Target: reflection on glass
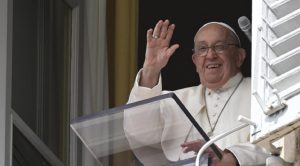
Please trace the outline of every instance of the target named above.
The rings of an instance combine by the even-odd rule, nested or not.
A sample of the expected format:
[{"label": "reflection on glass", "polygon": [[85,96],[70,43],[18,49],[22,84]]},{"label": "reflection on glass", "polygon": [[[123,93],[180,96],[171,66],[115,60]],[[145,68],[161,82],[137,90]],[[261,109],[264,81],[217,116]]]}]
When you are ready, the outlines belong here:
[{"label": "reflection on glass", "polygon": [[[99,163],[101,163],[101,159],[113,154],[119,153],[125,151],[132,150],[136,156],[137,159],[143,163],[148,161],[156,165],[172,165],[179,159],[173,156],[172,157],[172,152],[178,152],[182,151],[180,144],[186,141],[188,136],[191,139],[203,139],[198,130],[196,130],[179,105],[177,101],[173,98],[175,94],[172,93],[132,103],[104,111],[72,120],[71,126],[73,130],[89,150]],[[194,152],[181,155],[180,161],[191,158],[195,156]],[[166,119],[172,119],[172,123],[160,120],[162,116],[173,116]],[[162,135],[162,130],[168,130],[169,132],[173,132],[172,137],[168,135]],[[162,144],[160,140],[164,140],[163,144],[169,144],[170,146],[160,148]],[[172,124],[167,126],[159,123]],[[189,162],[194,162],[194,159],[190,159]],[[187,131],[188,133],[179,131]]]}]

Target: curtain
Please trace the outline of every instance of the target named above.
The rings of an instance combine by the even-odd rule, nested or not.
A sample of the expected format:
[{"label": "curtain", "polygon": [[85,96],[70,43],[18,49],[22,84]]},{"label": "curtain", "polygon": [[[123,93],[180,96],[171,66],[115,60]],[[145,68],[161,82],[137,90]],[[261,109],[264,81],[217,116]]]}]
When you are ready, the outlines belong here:
[{"label": "curtain", "polygon": [[110,106],[117,106],[126,103],[131,88],[136,74],[137,49],[138,19],[138,0],[110,0],[108,3],[107,19],[108,41],[109,65],[110,97]]},{"label": "curtain", "polygon": [[[107,21],[108,41],[109,79],[110,85],[109,89],[110,95],[110,107],[114,107],[116,106],[125,104],[128,98],[130,90],[131,90],[136,73],[137,66],[136,64],[137,58],[137,54],[138,14],[138,0],[109,0],[107,3]],[[129,150],[128,152],[124,152],[114,155],[112,161],[114,166],[129,165],[133,162],[133,155]]]},{"label": "curtain", "polygon": [[[108,102],[109,98],[108,89],[108,71],[106,41],[106,28],[105,24],[106,16],[106,0],[86,0],[83,5],[84,9],[83,16],[83,71],[82,100],[82,106],[83,114],[86,115],[106,109],[109,107]],[[95,160],[87,149],[83,146],[82,157],[82,165],[90,166],[94,165],[96,166],[97,164]],[[104,161],[101,161],[103,165],[109,165],[108,159],[104,159]]]},{"label": "curtain", "polygon": [[[126,103],[131,87],[132,87],[136,72],[137,44],[137,0],[90,0],[84,1],[83,18],[83,50],[82,93],[82,109],[84,115],[121,105]],[[133,156],[131,152],[125,152],[112,156],[111,160],[108,159],[101,161],[103,165],[130,165],[133,159]],[[83,147],[82,156],[82,165],[91,166],[97,164],[89,152]]]}]

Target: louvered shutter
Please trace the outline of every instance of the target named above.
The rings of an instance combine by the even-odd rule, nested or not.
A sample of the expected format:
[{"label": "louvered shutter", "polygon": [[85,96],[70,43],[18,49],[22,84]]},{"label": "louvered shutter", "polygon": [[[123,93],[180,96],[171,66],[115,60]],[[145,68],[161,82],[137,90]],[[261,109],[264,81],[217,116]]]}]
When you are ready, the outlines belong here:
[{"label": "louvered shutter", "polygon": [[300,126],[300,0],[253,0],[252,30],[252,92],[251,115],[251,119],[258,124],[257,128],[251,128],[251,141],[257,143],[268,142],[280,137]]}]

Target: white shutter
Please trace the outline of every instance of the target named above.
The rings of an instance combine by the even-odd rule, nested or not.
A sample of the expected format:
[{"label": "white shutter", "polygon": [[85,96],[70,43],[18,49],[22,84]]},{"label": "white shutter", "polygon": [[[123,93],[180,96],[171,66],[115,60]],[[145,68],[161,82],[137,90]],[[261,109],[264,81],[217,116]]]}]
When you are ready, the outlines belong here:
[{"label": "white shutter", "polygon": [[252,92],[251,115],[251,119],[257,123],[257,128],[251,128],[251,141],[257,143],[268,142],[280,137],[300,126],[300,0],[253,0],[252,31]]}]

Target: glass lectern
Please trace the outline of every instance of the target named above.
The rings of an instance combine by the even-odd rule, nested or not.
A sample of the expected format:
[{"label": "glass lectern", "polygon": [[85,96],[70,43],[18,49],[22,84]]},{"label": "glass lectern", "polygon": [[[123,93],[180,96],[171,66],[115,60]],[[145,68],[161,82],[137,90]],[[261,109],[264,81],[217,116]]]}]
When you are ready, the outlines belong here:
[{"label": "glass lectern", "polygon": [[[71,127],[77,135],[99,163],[101,166],[101,160],[107,156],[130,150],[133,151],[136,157],[135,160],[140,160],[141,163],[147,162],[156,165],[189,165],[195,162],[194,152],[179,155],[174,157],[174,153],[180,154],[181,148],[177,143],[182,143],[186,141],[188,134],[190,138],[210,140],[209,138],[198,124],[196,117],[190,113],[174,93],[166,94],[143,100],[131,103],[110,109],[74,119],[71,123]],[[161,134],[163,130],[174,133],[172,137]],[[221,154],[214,145],[212,147],[217,155],[221,157]],[[167,120],[172,120],[172,123],[160,119],[166,119],[161,116],[168,116]],[[161,148],[165,143],[170,145],[166,147]],[[161,140],[165,141],[162,144]],[[182,132],[180,131],[189,131],[187,132]]]}]

